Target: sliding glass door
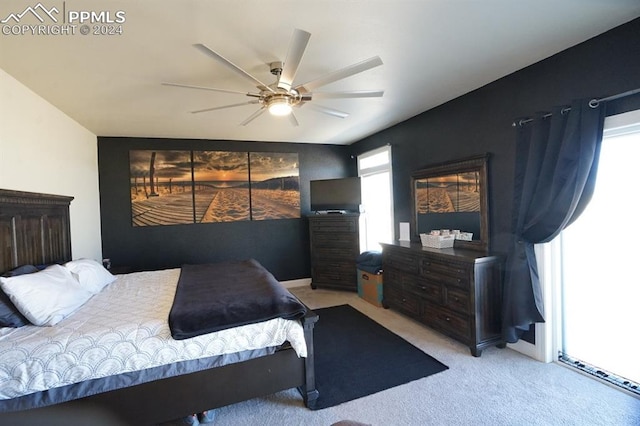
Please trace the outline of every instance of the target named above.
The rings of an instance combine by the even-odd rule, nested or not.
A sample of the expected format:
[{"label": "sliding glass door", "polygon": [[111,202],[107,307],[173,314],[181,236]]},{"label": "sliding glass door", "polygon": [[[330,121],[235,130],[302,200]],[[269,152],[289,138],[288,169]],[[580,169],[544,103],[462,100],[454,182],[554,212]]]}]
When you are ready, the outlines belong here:
[{"label": "sliding glass door", "polygon": [[624,116],[612,117],[605,122],[605,137],[602,144],[596,187],[593,198],[584,213],[561,234],[562,258],[562,332],[560,360],[633,391],[632,386],[640,382],[640,364],[637,359],[640,346],[638,335],[640,291],[640,276],[637,272],[640,249],[638,242],[638,199],[640,192],[639,160],[640,156],[640,110]]}]

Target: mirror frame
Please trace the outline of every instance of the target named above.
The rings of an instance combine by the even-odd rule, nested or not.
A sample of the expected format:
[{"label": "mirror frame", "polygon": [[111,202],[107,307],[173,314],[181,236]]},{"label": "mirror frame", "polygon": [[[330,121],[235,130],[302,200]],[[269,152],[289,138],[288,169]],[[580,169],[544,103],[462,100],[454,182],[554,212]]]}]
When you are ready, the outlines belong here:
[{"label": "mirror frame", "polygon": [[480,235],[478,240],[467,241],[459,240],[455,240],[454,244],[454,248],[464,248],[476,250],[488,251],[489,247],[489,220],[488,197],[488,178],[487,174],[489,153],[481,155],[437,164],[413,172],[411,176],[411,189],[412,209],[411,224],[413,231],[413,239],[420,242],[419,232],[417,226],[416,180],[421,179],[442,176],[459,173],[476,171],[479,172],[480,194]]}]

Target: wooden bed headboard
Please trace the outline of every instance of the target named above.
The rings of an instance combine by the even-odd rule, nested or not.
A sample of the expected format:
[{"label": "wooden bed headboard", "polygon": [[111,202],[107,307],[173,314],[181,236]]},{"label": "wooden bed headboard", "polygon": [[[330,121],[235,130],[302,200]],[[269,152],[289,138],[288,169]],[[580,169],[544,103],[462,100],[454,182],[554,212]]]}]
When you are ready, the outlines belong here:
[{"label": "wooden bed headboard", "polygon": [[0,189],[0,274],[19,266],[27,264],[38,265],[65,262],[71,259],[71,246],[69,206],[74,197]]}]

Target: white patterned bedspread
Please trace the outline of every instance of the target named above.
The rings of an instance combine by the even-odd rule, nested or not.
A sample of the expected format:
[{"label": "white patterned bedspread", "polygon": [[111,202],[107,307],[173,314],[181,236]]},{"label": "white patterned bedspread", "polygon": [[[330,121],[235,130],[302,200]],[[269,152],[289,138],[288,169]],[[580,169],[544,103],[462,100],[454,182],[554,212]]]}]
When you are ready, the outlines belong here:
[{"label": "white patterned bedspread", "polygon": [[0,327],[0,400],[7,399],[65,385],[187,360],[281,345],[288,340],[299,356],[306,357],[306,345],[302,326],[299,321],[276,319],[257,324],[248,325],[183,340],[173,340],[168,325],[168,316],[172,305],[180,269],[118,275],[118,279],[92,298],[79,310],[53,327],[26,326],[18,329]]}]

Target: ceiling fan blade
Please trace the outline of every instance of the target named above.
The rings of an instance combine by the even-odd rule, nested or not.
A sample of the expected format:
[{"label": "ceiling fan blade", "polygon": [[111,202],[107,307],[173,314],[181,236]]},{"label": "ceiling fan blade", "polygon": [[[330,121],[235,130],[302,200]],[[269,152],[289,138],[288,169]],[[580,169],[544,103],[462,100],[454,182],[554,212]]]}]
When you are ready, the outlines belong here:
[{"label": "ceiling fan blade", "polygon": [[289,119],[291,124],[295,127],[298,127],[299,125],[299,124],[293,112],[293,110],[289,115]]},{"label": "ceiling fan blade", "polygon": [[235,72],[239,75],[247,79],[257,86],[261,87],[265,87],[268,91],[275,92],[265,84],[230,61],[203,44],[193,44],[196,48],[205,54],[213,58],[230,69]]},{"label": "ceiling fan blade", "polygon": [[266,107],[263,107],[261,108],[255,112],[242,122],[240,124],[241,126],[245,126],[249,124],[252,121],[263,113],[266,109]]},{"label": "ceiling fan blade", "polygon": [[365,98],[382,97],[385,91],[345,91],[343,92],[316,92],[305,94],[305,96],[309,95],[314,99],[324,99],[347,98]]},{"label": "ceiling fan blade", "polygon": [[349,116],[349,114],[345,112],[334,109],[329,108],[319,105],[311,103],[309,103],[305,105],[307,105],[313,109],[314,109],[325,114],[340,118],[345,118]]},{"label": "ceiling fan blade", "polygon": [[377,56],[330,73],[324,76],[306,83],[298,86],[294,89],[302,93],[307,92],[311,92],[320,87],[370,69],[383,64],[382,60]]},{"label": "ceiling fan blade", "polygon": [[191,111],[192,114],[224,109],[237,107],[242,106],[259,103],[260,102],[256,100],[254,101],[245,102],[241,103],[233,104],[222,106],[203,109],[199,110]]},{"label": "ceiling fan blade", "polygon": [[307,45],[311,34],[305,31],[299,29],[295,29],[290,43],[284,64],[278,83],[279,88],[289,91],[291,87]]},{"label": "ceiling fan blade", "polygon": [[220,92],[224,93],[239,94],[248,96],[253,97],[258,97],[261,95],[248,92],[243,92],[224,89],[215,88],[202,86],[189,85],[176,83],[163,82],[160,84],[167,86],[172,86],[176,87],[185,88],[205,90]]}]

